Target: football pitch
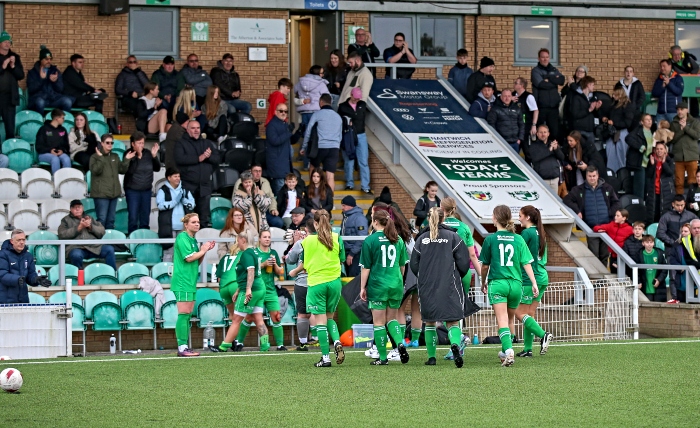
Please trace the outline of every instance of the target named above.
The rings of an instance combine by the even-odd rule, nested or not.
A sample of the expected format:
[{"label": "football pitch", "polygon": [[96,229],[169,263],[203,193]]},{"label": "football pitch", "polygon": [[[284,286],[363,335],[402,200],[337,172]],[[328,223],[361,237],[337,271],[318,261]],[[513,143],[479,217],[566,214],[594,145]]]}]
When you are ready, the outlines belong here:
[{"label": "football pitch", "polygon": [[438,366],[425,366],[426,349],[410,349],[410,363],[391,362],[389,366],[370,366],[362,350],[348,349],[344,364],[330,368],[314,368],[320,352],[288,352],[205,354],[198,358],[177,358],[172,354],[81,358],[29,361],[0,361],[0,370],[11,366],[21,371],[25,382],[19,394],[0,393],[0,408],[4,409],[2,427],[47,426],[261,426],[610,426],[697,426],[700,367],[700,339],[617,342],[553,343],[546,356],[540,356],[537,342],[533,358],[517,358],[513,367],[502,368],[497,357],[500,346],[469,346],[465,352],[463,369],[456,369],[452,361],[443,360],[447,347],[438,348]]}]

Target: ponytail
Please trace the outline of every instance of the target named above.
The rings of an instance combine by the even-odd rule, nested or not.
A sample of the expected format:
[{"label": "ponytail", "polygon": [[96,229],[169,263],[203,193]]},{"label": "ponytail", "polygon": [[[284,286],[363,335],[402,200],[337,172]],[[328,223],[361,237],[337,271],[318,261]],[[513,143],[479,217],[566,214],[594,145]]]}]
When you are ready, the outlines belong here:
[{"label": "ponytail", "polygon": [[538,209],[531,205],[528,205],[521,208],[521,212],[526,216],[529,217],[532,223],[536,228],[538,232],[539,238],[539,248],[538,253],[540,258],[544,256],[546,245],[546,236],[541,217],[541,213]]},{"label": "ponytail", "polygon": [[314,220],[317,225],[317,232],[318,238],[322,245],[324,245],[329,251],[333,251],[333,242],[332,231],[330,223],[330,216],[327,211],[322,209],[315,212],[314,216]]},{"label": "ponytail", "polygon": [[495,220],[497,224],[504,228],[511,233],[515,233],[515,225],[512,219],[511,211],[509,207],[505,205],[499,205],[494,208],[493,215]]},{"label": "ponytail", "polygon": [[456,216],[457,212],[456,211],[457,206],[456,205],[456,201],[452,198],[450,197],[446,197],[441,200],[440,207],[443,209],[445,217],[452,217]]},{"label": "ponytail", "polygon": [[430,239],[434,240],[438,238],[439,231],[438,230],[439,224],[443,222],[445,216],[442,208],[438,207],[432,207],[429,212],[429,219]]},{"label": "ponytail", "polygon": [[393,220],[391,219],[390,214],[386,211],[382,210],[380,211],[375,211],[373,214],[373,219],[379,223],[384,228],[383,232],[386,237],[392,244],[397,244],[399,236]]}]

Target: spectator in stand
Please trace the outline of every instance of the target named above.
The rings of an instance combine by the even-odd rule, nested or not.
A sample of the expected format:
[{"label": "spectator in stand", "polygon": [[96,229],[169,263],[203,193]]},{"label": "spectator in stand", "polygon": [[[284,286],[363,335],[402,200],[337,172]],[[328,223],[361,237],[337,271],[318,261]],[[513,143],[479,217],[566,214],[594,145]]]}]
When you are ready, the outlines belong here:
[{"label": "spectator in stand", "polygon": [[56,108],[51,111],[51,120],[46,120],[43,126],[39,129],[37,133],[35,146],[39,162],[48,162],[51,166],[52,174],[62,168],[70,168],[72,165],[69,155],[70,151],[70,146],[67,132],[63,125],[65,118],[65,114],[60,108]]},{"label": "spectator in stand", "polygon": [[12,43],[12,39],[9,33],[3,31],[0,35],[0,117],[4,124],[6,139],[15,138],[15,118],[17,107],[20,102],[19,86],[18,82],[25,78],[25,74],[20,56],[11,49]]},{"label": "spectator in stand", "polygon": [[700,138],[700,120],[693,118],[689,113],[687,102],[679,102],[676,107],[677,114],[671,124],[670,129],[674,134],[671,143],[673,147],[673,155],[676,170],[675,177],[676,194],[683,194],[685,176],[687,175],[689,185],[695,184],[695,175],[698,169],[698,159],[700,155],[698,148],[698,141]]},{"label": "spectator in stand", "polygon": [[268,230],[267,213],[272,201],[265,191],[254,183],[254,178],[251,171],[244,171],[241,175],[238,186],[235,186],[235,191],[232,200],[233,206],[242,210],[245,216],[246,221],[259,233],[264,230]]},{"label": "spectator in stand", "polygon": [[[156,203],[159,211],[158,222],[158,236],[163,239],[172,238],[176,238],[178,233],[185,229],[181,220],[184,215],[193,211],[195,204],[195,200],[191,193],[182,187],[179,170],[170,167],[166,171],[166,181],[157,192],[156,197]],[[174,245],[170,244],[163,244],[164,249],[163,256],[163,261],[168,262],[173,262]]]},{"label": "spectator in stand", "polygon": [[175,68],[175,59],[169,55],[164,57],[161,66],[155,71],[153,73],[150,80],[158,84],[159,90],[158,96],[162,101],[162,105],[171,112],[178,94],[177,86],[178,76],[178,72]]},{"label": "spectator in stand", "polygon": [[487,121],[513,149],[516,153],[520,153],[520,145],[524,138],[524,123],[522,117],[522,113],[515,103],[512,102],[512,92],[509,90],[504,90],[487,115]]},{"label": "spectator in stand", "polygon": [[520,76],[514,81],[513,102],[516,104],[523,114],[524,128],[526,137],[524,142],[521,145],[526,161],[530,162],[529,146],[533,137],[536,137],[539,114],[539,108],[534,96],[527,91],[528,81]]},{"label": "spectator in stand", "polygon": [[305,155],[308,147],[314,125],[318,124],[316,131],[318,143],[317,154],[313,157],[309,156],[310,162],[311,170],[318,168],[322,165],[325,171],[327,184],[333,189],[335,185],[334,178],[337,167],[339,155],[339,150],[342,137],[342,119],[331,107],[331,98],[329,94],[323,94],[319,101],[320,110],[314,113],[307,124],[303,143],[299,154]]},{"label": "spectator in stand", "polygon": [[366,102],[368,98],[374,79],[372,72],[364,64],[362,59],[358,53],[354,52],[348,56],[348,64],[350,68],[346,81],[339,100],[340,102],[344,102],[350,97],[352,89],[359,87],[362,91],[363,96],[362,100]]},{"label": "spectator in stand", "polygon": [[[349,119],[350,123],[357,137],[356,154],[356,160],[358,164],[360,175],[361,190],[365,194],[372,195],[370,184],[370,170],[368,162],[369,151],[366,133],[365,132],[365,118],[367,109],[367,105],[362,99],[362,90],[358,87],[352,89],[350,98],[338,107],[338,114]],[[354,180],[353,175],[354,171],[355,159],[350,160],[344,150],[343,152],[345,177],[346,183],[346,190],[354,190]]]},{"label": "spectator in stand", "polygon": [[[284,238],[288,243],[289,247],[285,250],[285,254],[288,253],[296,239],[300,236],[299,232],[303,232],[308,220],[313,221],[312,216],[307,214],[304,208],[300,206],[291,210],[291,222],[286,230]],[[301,236],[302,240],[305,236]]]},{"label": "spectator in stand", "polygon": [[268,175],[272,181],[271,186],[272,193],[277,194],[284,187],[285,177],[292,172],[291,144],[292,134],[286,121],[290,110],[285,102],[277,105],[275,117],[271,120],[266,127],[266,148],[265,152],[267,169]]},{"label": "spectator in stand", "polygon": [[217,66],[212,69],[210,73],[213,84],[219,88],[221,98],[229,107],[229,113],[233,113],[239,111],[243,113],[250,114],[252,107],[250,103],[240,98],[242,93],[239,73],[235,72],[234,59],[230,53],[225,53],[221,60],[217,62]]},{"label": "spectator in stand", "polygon": [[[375,58],[380,57],[380,51],[373,42],[372,39],[371,33],[362,28],[356,30],[355,35],[356,43],[350,44],[348,47],[348,60],[353,53],[357,53],[362,63],[376,63]],[[374,79],[376,76],[376,69],[372,68],[370,72]],[[369,93],[364,91],[363,87],[363,93]],[[341,96],[341,102],[344,100]]]},{"label": "spectator in stand", "polygon": [[206,128],[207,124],[206,116],[202,114],[201,108],[201,104],[198,103],[196,94],[193,88],[189,85],[186,85],[180,92],[180,94],[177,98],[173,110],[173,115],[174,117],[181,112],[185,113],[189,118],[197,121],[200,125],[200,129],[202,130]]},{"label": "spectator in stand", "polygon": [[36,267],[34,257],[28,250],[26,244],[27,240],[26,235],[22,229],[14,229],[11,233],[10,238],[4,241],[0,250],[0,304],[5,305],[5,304],[30,303],[27,286],[36,286],[41,285],[45,287],[51,287],[51,281],[45,276],[39,276]]},{"label": "spectator in stand", "polygon": [[[666,257],[668,264],[675,265],[692,265],[700,269],[700,264],[694,256],[694,240],[691,233],[691,225],[688,223],[681,225],[679,236],[673,247],[666,246]],[[677,304],[686,300],[686,296],[685,273],[681,271],[669,271],[670,278],[669,285],[671,297],[667,302],[669,304]],[[693,255],[689,254],[691,249],[693,250]]]},{"label": "spectator in stand", "polygon": [[633,127],[633,130],[626,136],[625,140],[628,147],[625,166],[632,172],[633,189],[632,193],[640,197],[645,197],[644,189],[647,177],[645,172],[654,149],[654,141],[652,131],[651,133],[652,120],[651,116],[647,114],[643,114],[639,123],[640,126]]},{"label": "spectator in stand", "polygon": [[28,108],[37,112],[43,115],[45,108],[57,108],[68,112],[72,107],[74,99],[64,94],[64,84],[62,74],[55,65],[52,65],[52,55],[48,48],[41,44],[39,59],[35,64],[33,68],[27,73],[27,88],[29,95]]},{"label": "spectator in stand", "polygon": [[552,190],[554,194],[558,194],[561,163],[563,163],[565,159],[564,155],[558,144],[557,140],[549,141],[549,128],[545,125],[539,125],[536,133],[537,139],[530,147],[530,153],[533,168],[538,174]]},{"label": "spectator in stand", "polygon": [[559,108],[560,112],[560,116],[565,126],[564,132],[568,133],[572,130],[571,125],[573,121],[572,116],[571,118],[570,104],[572,97],[571,95],[580,89],[580,80],[583,78],[588,76],[588,68],[584,65],[579,65],[576,69],[572,77],[567,78],[567,82],[562,89],[561,93],[562,101]]},{"label": "spectator in stand", "polygon": [[144,86],[148,83],[148,77],[139,66],[137,58],[132,55],[127,57],[125,66],[117,76],[115,84],[115,91],[117,95],[123,97],[121,103],[121,107],[128,112],[135,112],[139,97],[143,95]]},{"label": "spectator in stand", "polygon": [[[278,90],[271,93],[267,100],[268,108],[265,124],[266,127],[270,121],[276,114],[277,106],[280,104],[286,104],[293,86],[293,84],[291,80],[287,78],[283,78],[278,81]],[[288,116],[286,120],[290,120]]]},{"label": "spectator in stand", "polygon": [[673,158],[669,156],[667,146],[661,142],[657,142],[654,150],[654,154],[649,158],[649,162],[646,168],[645,199],[645,205],[647,213],[646,220],[649,224],[660,221],[659,219],[663,214],[672,209],[672,203],[676,195],[675,188],[675,164]]},{"label": "spectator in stand", "polygon": [[334,190],[327,184],[323,170],[319,168],[310,173],[310,182],[307,188],[303,204],[307,214],[314,214],[319,210],[325,210],[329,212],[333,209],[333,204]]},{"label": "spectator in stand", "polygon": [[[691,53],[687,51],[683,51],[679,45],[673,45],[670,50],[670,58],[671,56],[673,70],[680,74],[693,74],[697,75],[699,73],[700,69],[697,62],[697,58]],[[695,116],[699,115],[697,98],[689,98],[691,115]]]},{"label": "spectator in stand", "polygon": [[[361,208],[357,206],[355,198],[350,195],[346,195],[341,202],[341,206],[343,213],[343,219],[341,223],[341,236],[368,236],[368,223]],[[346,276],[354,277],[359,275],[359,257],[362,246],[362,241],[344,241],[344,245],[346,256]]]},{"label": "spectator in stand", "polygon": [[413,213],[415,217],[415,228],[420,231],[426,219],[431,208],[440,206],[440,199],[437,195],[438,190],[438,186],[436,182],[431,180],[427,182],[424,188],[424,194],[416,203]]},{"label": "spectator in stand", "polygon": [[565,85],[565,77],[550,62],[550,53],[548,49],[543,48],[538,51],[538,64],[531,70],[531,77],[533,89],[533,94],[536,100],[539,111],[538,120],[534,123],[539,124],[546,124],[549,128],[552,135],[559,136],[559,106],[561,99],[559,92],[559,86]]},{"label": "spectator in stand", "polygon": [[480,90],[476,99],[471,102],[469,113],[472,117],[486,119],[496,99],[494,92],[495,83],[487,81]]},{"label": "spectator in stand", "polygon": [[492,74],[495,68],[495,63],[490,57],[483,57],[480,61],[479,70],[475,72],[468,78],[466,91],[468,96],[466,98],[469,103],[473,103],[477,99],[479,92],[488,82],[492,84],[493,91],[497,92],[496,82]]},{"label": "spectator in stand", "polygon": [[284,230],[288,228],[292,222],[292,211],[303,204],[304,191],[302,186],[298,183],[298,179],[294,173],[288,173],[285,178],[285,186],[278,191],[277,196],[277,203],[279,208],[284,210],[281,216],[282,217]]},{"label": "spectator in stand", "polygon": [[[598,169],[590,164],[586,170],[586,182],[581,185],[575,186],[562,201],[573,210],[589,227],[593,228],[598,225],[610,223],[620,207],[618,196],[611,185],[600,179]],[[589,237],[587,243],[589,249],[606,267],[608,260],[608,248],[601,238]]]},{"label": "spectator in stand", "polygon": [[[614,102],[609,118],[605,117],[602,118],[602,123],[606,123],[610,126],[614,126],[616,132],[609,137],[606,142],[607,168],[612,170],[617,173],[618,170],[626,166],[626,159],[628,151],[628,146],[626,139],[629,134],[630,130],[634,128],[634,124],[635,110],[633,105],[622,88],[613,89],[612,97]],[[637,196],[642,196],[642,194],[637,194]],[[640,180],[643,185],[643,179]]]},{"label": "spectator in stand", "polygon": [[122,194],[122,188],[119,179],[119,174],[125,174],[128,170],[128,163],[122,162],[117,154],[112,152],[113,144],[113,136],[110,134],[103,134],[100,146],[95,148],[93,153],[90,158],[89,169],[91,173],[91,188],[90,195],[93,199],[95,207],[95,212],[98,222],[102,224],[107,229],[114,229],[116,209],[118,199]]},{"label": "spectator in stand", "polygon": [[[594,232],[598,232],[607,233],[614,241],[618,246],[622,247],[627,239],[629,237],[633,235],[633,229],[627,221],[629,214],[627,210],[623,209],[620,209],[615,212],[614,220],[606,224],[601,224],[593,227]],[[610,254],[610,269],[612,273],[617,273],[617,254],[608,247],[608,250]]]},{"label": "spectator in stand", "polygon": [[[279,213],[277,209],[277,203],[275,194],[272,190],[271,184],[266,178],[262,177],[263,167],[254,163],[250,170],[255,188],[263,192],[263,194],[271,201],[267,205],[267,209],[265,210],[267,223],[272,227],[283,228],[283,221],[278,217]],[[238,189],[242,183],[242,179],[239,178],[235,184],[233,189]]]},{"label": "spectator in stand", "polygon": [[70,131],[68,136],[71,160],[80,164],[85,170],[89,169],[91,157],[95,154],[96,149],[100,140],[100,136],[94,131],[90,129],[87,116],[81,112],[74,115],[75,121],[75,125]]},{"label": "spectator in stand", "polygon": [[158,156],[159,146],[156,142],[150,150],[144,150],[145,144],[145,135],[137,131],[130,136],[131,148],[126,152],[122,161],[127,167],[124,179],[124,188],[128,209],[128,234],[137,229],[150,229],[149,224],[151,208],[151,197],[154,180],[153,173],[160,171],[161,165]]},{"label": "spectator in stand", "polygon": [[64,89],[64,94],[74,99],[72,107],[77,108],[85,108],[94,107],[96,112],[102,113],[103,109],[103,100],[108,97],[103,89],[97,89],[89,84],[82,72],[84,65],[84,57],[79,54],[73,54],[70,58],[71,65],[66,68],[63,73]]},{"label": "spectator in stand", "polygon": [[573,131],[567,136],[568,156],[568,164],[565,164],[567,187],[570,191],[574,186],[582,185],[585,180],[585,172],[589,165],[595,167],[597,171],[605,170],[605,163],[600,153],[596,150],[595,145],[588,142],[582,139],[581,134],[577,131]]},{"label": "spectator in stand", "polygon": [[201,112],[208,122],[205,128],[205,133],[212,138],[217,138],[217,144],[228,138],[228,122],[227,117],[229,109],[229,105],[220,98],[220,88],[211,84],[207,90],[207,94]]},{"label": "spectator in stand", "polygon": [[[100,240],[105,234],[105,228],[99,221],[95,220],[89,215],[84,213],[82,202],[76,199],[70,202],[70,214],[63,218],[57,232],[59,239],[64,240]],[[105,259],[105,263],[116,270],[116,261],[113,245],[105,245],[95,244],[93,245],[67,245],[66,250],[69,263],[75,266],[79,269],[83,269],[83,263],[84,259],[99,258]]]},{"label": "spectator in stand", "polygon": [[671,249],[680,236],[681,226],[699,218],[696,215],[686,209],[685,201],[683,195],[676,195],[673,200],[672,205],[672,209],[664,213],[659,220],[657,231],[656,238],[663,242],[667,249]]},{"label": "spectator in stand", "polygon": [[[642,239],[644,235],[645,229],[645,225],[642,221],[638,221],[633,223],[632,227],[633,231],[632,235],[626,239],[622,247],[623,251],[627,254],[637,263],[642,263],[638,257],[643,249]],[[631,278],[631,272],[630,275]]]},{"label": "spectator in stand", "polygon": [[187,62],[183,67],[178,74],[178,81],[177,92],[181,92],[185,87],[185,85],[189,85],[194,89],[196,96],[196,101],[199,106],[203,105],[205,100],[207,89],[209,86],[213,84],[212,79],[208,73],[199,65],[199,60],[197,54],[190,54],[187,58]]},{"label": "spectator in stand", "polygon": [[619,80],[615,85],[614,89],[622,88],[632,104],[633,104],[635,112],[641,110],[644,104],[646,97],[644,88],[640,80],[635,77],[634,69],[630,64],[624,68],[624,77]]},{"label": "spectator in stand", "polygon": [[[233,207],[229,211],[224,227],[221,231],[219,236],[223,238],[232,238],[236,237],[240,234],[245,234],[251,244],[258,240],[258,231],[249,223],[245,219],[245,214],[243,210],[237,207]],[[217,253],[218,257],[221,258],[227,254],[230,254],[231,248],[235,246],[236,242],[221,242],[218,244]]]},{"label": "spectator in stand", "polygon": [[467,95],[467,83],[470,76],[472,75],[473,71],[468,65],[468,51],[462,48],[457,51],[457,62],[450,70],[448,74],[448,80],[457,91],[466,99]]},{"label": "spectator in stand", "polygon": [[601,107],[602,101],[595,99],[594,94],[596,81],[592,76],[587,76],[579,81],[580,88],[571,93],[570,108],[570,113],[572,121],[570,124],[571,129],[579,132],[586,142],[594,145],[595,139],[595,117],[593,112]]},{"label": "spectator in stand", "polygon": [[[412,50],[408,46],[403,33],[400,32],[395,34],[393,45],[383,51],[383,56],[385,63],[397,64],[414,64],[418,62]],[[396,79],[410,79],[416,68],[396,68]],[[386,71],[385,78],[391,78],[392,74],[391,69],[387,67]]]},{"label": "spectator in stand", "polygon": [[689,211],[693,212],[696,216],[700,214],[700,169],[696,174],[696,183],[690,186],[686,198],[686,206]]},{"label": "spectator in stand", "polygon": [[676,112],[677,105],[682,102],[682,94],[684,90],[684,82],[680,74],[673,69],[673,62],[669,59],[664,59],[659,62],[660,66],[660,74],[657,78],[652,89],[652,97],[659,98],[657,108],[656,120],[658,124],[662,120],[666,120],[672,122]]},{"label": "spectator in stand", "polygon": [[[638,276],[639,281],[638,286],[645,295],[650,301],[665,302],[667,295],[665,282],[667,274],[667,271],[663,269],[639,269]],[[662,265],[667,265],[663,250],[654,247],[655,239],[652,235],[645,235],[642,239],[643,247],[637,254],[637,258],[641,260],[639,263],[647,264]]]},{"label": "spectator in stand", "polygon": [[[312,114],[320,109],[319,101],[323,94],[328,94],[328,81],[323,78],[324,74],[324,68],[318,65],[314,65],[310,69],[308,74],[300,78],[295,90],[298,98],[302,100],[303,104],[298,106],[297,111],[301,114],[302,124],[307,125],[311,119]],[[331,103],[329,102],[329,109]]]},{"label": "spectator in stand", "polygon": [[211,175],[214,169],[220,165],[220,153],[214,143],[201,137],[201,129],[199,123],[195,120],[190,120],[187,124],[187,133],[174,146],[174,158],[177,167],[181,173],[182,186],[192,193],[195,199],[195,208],[203,227],[210,227],[210,200],[212,191],[211,184]]},{"label": "spectator in stand", "polygon": [[378,204],[382,203],[386,205],[391,207],[395,215],[400,215],[403,219],[404,223],[408,225],[409,223],[406,219],[399,206],[396,202],[392,200],[391,192],[388,186],[384,186],[379,196],[375,198],[371,206],[367,211],[366,218],[369,225],[372,221],[372,216],[373,208]]},{"label": "spectator in stand", "polygon": [[329,62],[325,66],[326,73],[325,76],[329,83],[328,83],[327,87],[332,98],[332,109],[337,110],[341,93],[346,81],[350,68],[346,62],[342,53],[338,48],[330,52]]},{"label": "spectator in stand", "polygon": [[159,88],[157,84],[153,82],[147,82],[144,88],[144,94],[136,105],[135,117],[136,119],[136,129],[141,132],[150,134],[159,133],[159,141],[163,142],[167,135],[166,133],[170,125],[168,125],[167,109],[162,104],[162,99],[158,98]]},{"label": "spectator in stand", "polygon": [[166,137],[162,144],[161,149],[165,151],[165,167],[177,169],[176,162],[174,157],[175,147],[187,132],[187,125],[190,120],[188,116],[183,112],[179,112],[175,114],[175,119],[172,125],[168,130],[166,134]]}]

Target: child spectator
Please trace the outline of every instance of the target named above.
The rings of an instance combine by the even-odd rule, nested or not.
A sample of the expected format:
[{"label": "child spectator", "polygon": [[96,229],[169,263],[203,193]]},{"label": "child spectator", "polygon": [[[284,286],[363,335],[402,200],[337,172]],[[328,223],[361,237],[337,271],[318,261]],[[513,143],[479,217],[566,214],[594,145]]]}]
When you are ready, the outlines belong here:
[{"label": "child spectator", "polygon": [[[638,278],[639,282],[638,286],[650,301],[662,302],[666,301],[666,289],[665,282],[667,271],[662,269],[639,269],[639,274]],[[642,264],[657,264],[662,265],[666,263],[663,251],[654,247],[655,239],[652,235],[644,235],[642,239],[643,249],[639,252],[637,256]]]},{"label": "child spectator", "polygon": [[467,81],[474,71],[468,66],[468,51],[465,49],[459,49],[457,52],[457,62],[450,70],[448,74],[448,80],[462,96],[467,97]]},{"label": "child spectator", "polygon": [[413,214],[416,217],[415,222],[415,228],[420,230],[428,215],[429,210],[433,207],[440,207],[440,198],[437,196],[438,186],[436,182],[431,180],[432,181],[427,182],[424,188],[424,195],[418,200],[414,209]]},{"label": "child spectator", "polygon": [[291,80],[287,78],[283,78],[278,81],[278,90],[270,94],[267,101],[268,109],[265,124],[266,127],[269,122],[275,115],[276,108],[279,104],[283,104],[287,102],[290,93],[293,87],[293,84]]},{"label": "child spectator", "polygon": [[294,173],[288,173],[285,178],[285,186],[278,192],[277,197],[278,208],[283,208],[282,220],[284,225],[285,230],[289,227],[292,222],[291,211],[295,208],[301,205],[303,198],[303,187],[298,185],[298,179]]},{"label": "child spectator", "polygon": [[642,221],[638,221],[632,224],[633,230],[633,235],[627,238],[624,243],[622,247],[624,252],[629,255],[637,263],[641,263],[640,259],[637,258],[643,248],[642,241],[644,234],[645,229],[645,225]]},{"label": "child spectator", "polygon": [[[624,209],[621,209],[616,211],[614,219],[610,223],[598,225],[592,229],[596,232],[600,232],[607,233],[615,242],[618,246],[623,247],[625,240],[633,234],[633,228],[627,222],[629,215],[628,211]],[[617,272],[617,254],[608,247],[611,256],[610,263],[611,273]]]}]

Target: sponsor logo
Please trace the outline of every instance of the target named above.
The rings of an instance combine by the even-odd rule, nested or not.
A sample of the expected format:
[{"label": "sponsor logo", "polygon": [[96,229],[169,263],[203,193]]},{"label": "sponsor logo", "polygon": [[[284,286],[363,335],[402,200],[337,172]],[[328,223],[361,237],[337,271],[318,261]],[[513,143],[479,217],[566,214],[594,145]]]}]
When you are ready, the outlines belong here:
[{"label": "sponsor logo", "polygon": [[495,294],[488,300],[496,300],[501,299],[504,297],[499,294]]},{"label": "sponsor logo", "polygon": [[440,108],[441,113],[453,113],[447,108]]},{"label": "sponsor logo", "polygon": [[423,238],[421,242],[425,245],[431,243],[447,243],[448,241],[448,240],[443,238],[439,238],[434,240],[429,239],[431,238],[425,237],[427,238]]},{"label": "sponsor logo", "polygon": [[427,122],[423,122],[427,125],[446,125],[449,123],[445,122],[431,121],[425,121]]},{"label": "sponsor logo", "polygon": [[397,95],[392,93],[391,89],[389,88],[383,88],[382,93],[378,95],[377,94],[377,98],[384,99],[397,99]]},{"label": "sponsor logo", "polygon": [[539,194],[535,191],[514,191],[512,192],[508,192],[509,195],[515,199],[522,201],[534,201],[539,199]]},{"label": "sponsor logo", "polygon": [[433,140],[429,137],[419,136],[419,140],[418,140],[420,148],[421,147],[425,147],[436,148],[438,147]]},{"label": "sponsor logo", "polygon": [[489,192],[473,191],[471,192],[466,192],[467,195],[472,199],[479,201],[488,201],[492,199],[492,194]]},{"label": "sponsor logo", "polygon": [[461,116],[457,115],[443,115],[442,118],[447,121],[462,121],[463,119]]},{"label": "sponsor logo", "polygon": [[414,120],[414,117],[411,115],[407,114],[403,114],[401,117],[405,120],[410,121]]},{"label": "sponsor logo", "polygon": [[393,108],[393,111],[396,112],[405,113],[409,112],[409,109],[403,108]]},{"label": "sponsor logo", "polygon": [[427,108],[418,108],[419,112],[419,114],[433,114],[433,112],[428,110]]}]

